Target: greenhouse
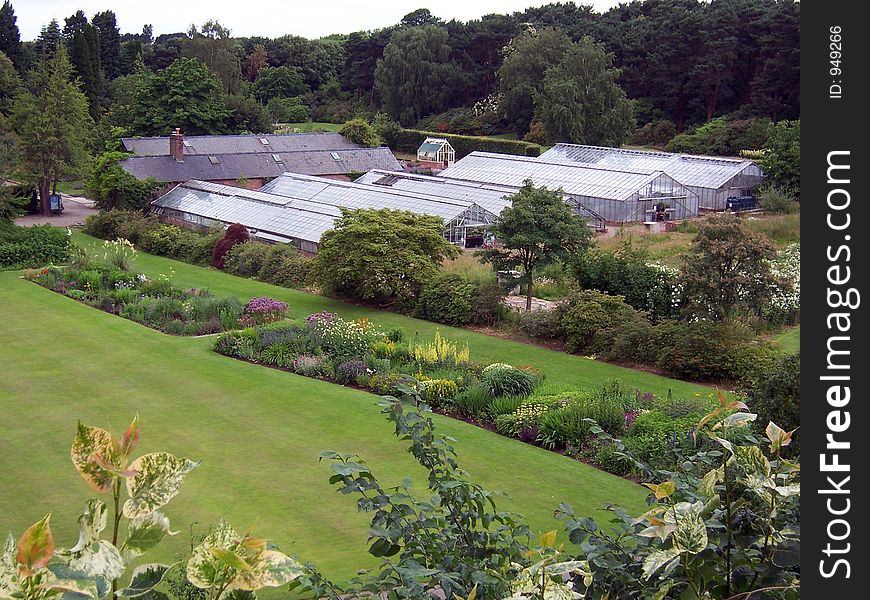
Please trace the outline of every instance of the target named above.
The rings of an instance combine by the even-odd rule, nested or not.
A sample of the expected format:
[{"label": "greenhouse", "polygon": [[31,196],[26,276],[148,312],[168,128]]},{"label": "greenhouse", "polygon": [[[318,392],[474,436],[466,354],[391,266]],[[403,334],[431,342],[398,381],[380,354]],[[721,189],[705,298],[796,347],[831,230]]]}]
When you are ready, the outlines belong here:
[{"label": "greenhouse", "polygon": [[605,223],[644,222],[653,219],[658,207],[666,206],[668,218],[683,219],[698,216],[698,196],[664,172],[638,168],[567,162],[551,162],[533,158],[474,151],[437,176],[442,178],[502,186],[517,189],[528,179],[536,185],[562,190],[566,201],[573,206],[577,213],[589,219],[591,224],[599,228]]},{"label": "greenhouse", "polygon": [[321,235],[334,226],[334,221],[341,217],[341,208],[356,209],[396,209],[440,217],[445,224],[445,237],[455,244],[464,246],[468,237],[479,240],[481,233],[496,221],[498,214],[468,199],[447,197],[381,186],[339,181],[286,172],[256,191],[225,185],[193,180],[178,185],[153,203],[154,210],[163,220],[182,226],[201,229],[238,223],[245,225],[255,239],[272,242],[288,242],[309,253],[317,253]]},{"label": "greenhouse", "polygon": [[620,168],[628,168],[648,172],[664,172],[698,196],[700,209],[725,210],[727,198],[749,196],[762,181],[764,173],[753,161],[746,159],[693,155],[567,144],[557,144],[538,158],[542,161]]}]

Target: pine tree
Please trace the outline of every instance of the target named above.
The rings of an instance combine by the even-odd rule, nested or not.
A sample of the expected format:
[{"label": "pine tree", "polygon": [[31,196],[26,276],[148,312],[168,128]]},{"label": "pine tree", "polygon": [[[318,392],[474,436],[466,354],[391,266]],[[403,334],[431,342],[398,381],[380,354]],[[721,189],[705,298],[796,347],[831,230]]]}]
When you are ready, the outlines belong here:
[{"label": "pine tree", "polygon": [[28,81],[29,88],[18,97],[12,117],[12,122],[18,134],[21,155],[20,170],[30,180],[35,183],[39,191],[41,212],[46,216],[49,211],[49,200],[52,184],[65,177],[80,176],[85,167],[87,159],[86,146],[89,132],[92,128],[92,121],[88,113],[87,97],[79,90],[79,83],[73,80],[73,70],[64,44],[58,44],[51,59],[40,58]]},{"label": "pine tree", "polygon": [[34,45],[34,48],[37,58],[41,60],[49,60],[53,57],[62,38],[61,30],[57,19],[52,19],[49,24],[45,25],[42,29]]},{"label": "pine tree", "polygon": [[102,75],[100,61],[100,52],[97,32],[95,27],[89,23],[83,11],[80,10],[66,19],[63,34],[69,53],[69,59],[77,76],[81,79],[84,92],[88,99],[91,116],[96,120],[99,118],[99,98],[102,85]]},{"label": "pine tree", "polygon": [[121,69],[121,53],[120,34],[115,13],[109,10],[95,14],[92,20],[92,25],[97,29],[100,59],[104,77],[108,80],[114,79],[122,74]]},{"label": "pine tree", "polygon": [[14,10],[9,0],[5,0],[0,8],[0,52],[3,52],[12,62],[16,69],[19,73],[23,72],[23,57],[19,31]]}]

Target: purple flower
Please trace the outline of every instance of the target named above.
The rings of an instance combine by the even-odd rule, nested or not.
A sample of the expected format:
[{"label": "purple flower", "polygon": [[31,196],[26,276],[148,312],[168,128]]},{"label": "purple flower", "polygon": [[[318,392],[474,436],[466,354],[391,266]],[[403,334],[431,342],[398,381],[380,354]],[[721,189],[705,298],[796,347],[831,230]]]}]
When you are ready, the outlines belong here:
[{"label": "purple flower", "polygon": [[258,297],[250,300],[245,309],[245,312],[249,314],[268,314],[278,312],[283,312],[288,309],[288,305],[284,302],[269,298],[263,297]]},{"label": "purple flower", "polygon": [[337,315],[333,313],[329,313],[328,311],[321,311],[323,312],[315,313],[310,315],[306,318],[307,322],[311,323],[322,322],[330,323],[336,320]]}]

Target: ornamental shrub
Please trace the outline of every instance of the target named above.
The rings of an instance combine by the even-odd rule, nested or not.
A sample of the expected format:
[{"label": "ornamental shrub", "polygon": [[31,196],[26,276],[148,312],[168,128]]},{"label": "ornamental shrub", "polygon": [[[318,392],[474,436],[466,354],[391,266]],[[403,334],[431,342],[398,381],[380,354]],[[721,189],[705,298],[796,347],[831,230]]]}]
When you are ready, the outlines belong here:
[{"label": "ornamental shrub", "polygon": [[621,296],[612,296],[591,290],[583,290],[572,295],[557,308],[561,316],[561,324],[565,332],[566,348],[568,352],[575,353],[595,354],[609,347],[615,334],[628,323],[644,320],[644,316],[627,304]]},{"label": "ornamental shrub", "polygon": [[69,257],[71,246],[68,235],[64,229],[47,225],[43,225],[31,227],[19,227],[7,222],[0,222],[0,270],[9,269],[35,268],[51,264],[60,264],[66,262]]},{"label": "ornamental shrub", "polygon": [[427,320],[450,325],[463,325],[471,321],[475,288],[464,276],[456,273],[442,273],[433,278],[429,283],[424,286],[419,296],[416,308],[417,316]]},{"label": "ornamental shrub", "polygon": [[228,227],[224,235],[214,246],[212,254],[212,265],[219,269],[223,269],[225,257],[232,247],[238,244],[245,243],[250,239],[250,235],[247,229],[241,223],[234,223]]},{"label": "ornamental shrub", "polygon": [[505,316],[508,310],[503,302],[505,294],[496,281],[489,281],[477,285],[472,300],[472,308],[470,316],[470,323],[474,325],[490,326],[502,320]]},{"label": "ornamental shrub", "polygon": [[310,377],[316,377],[324,372],[324,361],[323,357],[307,354],[297,356],[292,362],[291,365],[292,370],[298,374]]},{"label": "ornamental shrub", "polygon": [[258,275],[271,253],[271,246],[260,242],[248,242],[250,243],[237,244],[231,248],[226,254],[224,258],[224,268],[225,272],[242,277],[253,277]]},{"label": "ornamental shrub", "polygon": [[257,276],[260,281],[288,288],[304,288],[311,266],[311,258],[303,255],[295,247],[288,244],[279,243],[267,247],[269,251],[264,258]]},{"label": "ornamental shrub", "polygon": [[351,359],[340,363],[336,369],[336,380],[342,384],[356,384],[359,378],[368,373],[368,367],[364,361],[356,359]]},{"label": "ornamental shrub", "polygon": [[531,394],[535,386],[535,378],[532,373],[506,364],[496,363],[485,368],[481,375],[481,384],[493,398],[504,396],[517,396],[526,397]]},{"label": "ornamental shrub", "polygon": [[453,402],[458,392],[458,386],[455,381],[448,379],[430,379],[432,380],[421,381],[423,392],[423,396],[429,404],[435,407],[444,407]]}]

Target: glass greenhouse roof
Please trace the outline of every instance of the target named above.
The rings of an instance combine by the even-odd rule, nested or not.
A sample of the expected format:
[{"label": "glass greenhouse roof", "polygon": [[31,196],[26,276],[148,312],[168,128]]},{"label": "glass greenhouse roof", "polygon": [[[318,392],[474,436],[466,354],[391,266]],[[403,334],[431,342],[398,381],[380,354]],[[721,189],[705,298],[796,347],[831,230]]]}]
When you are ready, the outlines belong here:
[{"label": "glass greenhouse roof", "polygon": [[703,156],[603,147],[566,144],[557,144],[538,158],[540,161],[635,169],[648,172],[662,171],[686,186],[715,189],[719,188],[738,175],[747,175],[761,178],[762,170],[750,160],[723,157]]},{"label": "glass greenhouse roof", "polygon": [[544,185],[551,189],[562,188],[566,194],[614,200],[626,200],[641,190],[653,179],[662,176],[662,172],[633,168],[629,166],[612,166],[571,162],[549,162],[539,159],[475,151],[440,173],[437,177],[509,186],[516,188],[522,186],[525,180],[530,179],[537,185]]}]

